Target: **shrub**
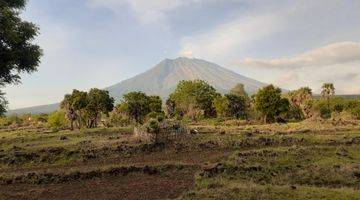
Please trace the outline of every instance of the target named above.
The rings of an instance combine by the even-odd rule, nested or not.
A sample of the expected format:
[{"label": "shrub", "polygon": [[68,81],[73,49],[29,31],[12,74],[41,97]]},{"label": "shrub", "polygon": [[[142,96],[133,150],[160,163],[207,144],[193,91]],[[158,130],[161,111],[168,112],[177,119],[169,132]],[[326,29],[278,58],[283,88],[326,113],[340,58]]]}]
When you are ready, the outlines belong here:
[{"label": "shrub", "polygon": [[351,111],[352,116],[356,119],[360,119],[360,106],[356,106],[358,107],[353,108]]},{"label": "shrub", "polygon": [[156,119],[158,122],[162,122],[165,118],[165,113],[163,112],[152,112],[147,115],[147,119]]},{"label": "shrub", "polygon": [[66,128],[68,124],[67,121],[65,117],[65,112],[63,111],[56,111],[49,115],[48,122],[47,124],[49,128],[50,128],[54,131],[57,131]]},{"label": "shrub", "polygon": [[158,120],[156,119],[150,119],[145,125],[146,131],[151,134],[152,134],[153,141],[156,143],[158,142],[158,135],[160,131],[160,124]]},{"label": "shrub", "polygon": [[338,112],[336,113],[341,113],[344,109],[344,105],[340,103],[338,103],[333,106],[333,111]]},{"label": "shrub", "polygon": [[119,112],[118,112],[115,110],[111,112],[109,117],[109,121],[112,126],[121,126],[119,127],[127,126],[131,124],[131,120],[126,114]]},{"label": "shrub", "polygon": [[7,117],[0,117],[0,126],[2,127],[10,125],[10,123]]},{"label": "shrub", "polygon": [[320,108],[320,114],[321,118],[326,119],[332,118],[331,117],[331,109],[327,108],[329,107],[324,106]]},{"label": "shrub", "polygon": [[160,129],[160,127],[159,123],[157,119],[151,119],[147,122],[146,126],[147,132],[155,134],[159,133]]}]

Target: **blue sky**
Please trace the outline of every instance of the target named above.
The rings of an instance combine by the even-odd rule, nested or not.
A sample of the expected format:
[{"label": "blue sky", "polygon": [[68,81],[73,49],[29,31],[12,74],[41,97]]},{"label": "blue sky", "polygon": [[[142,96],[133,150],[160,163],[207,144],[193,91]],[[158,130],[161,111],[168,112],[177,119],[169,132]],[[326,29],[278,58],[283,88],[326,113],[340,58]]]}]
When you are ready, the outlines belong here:
[{"label": "blue sky", "polygon": [[39,25],[41,34],[36,40],[44,50],[44,56],[38,72],[28,75],[24,74],[21,85],[9,86],[5,88],[11,109],[58,102],[74,88],[86,90],[93,87],[103,88],[131,77],[152,67],[165,58],[175,58],[179,56],[195,57],[214,62],[239,73],[266,82],[276,84],[284,88],[293,89],[303,86],[310,86],[317,93],[323,82],[333,82],[339,94],[360,94],[360,1],[354,0],[202,0],[39,0],[30,0],[26,9],[22,14],[24,18]]}]

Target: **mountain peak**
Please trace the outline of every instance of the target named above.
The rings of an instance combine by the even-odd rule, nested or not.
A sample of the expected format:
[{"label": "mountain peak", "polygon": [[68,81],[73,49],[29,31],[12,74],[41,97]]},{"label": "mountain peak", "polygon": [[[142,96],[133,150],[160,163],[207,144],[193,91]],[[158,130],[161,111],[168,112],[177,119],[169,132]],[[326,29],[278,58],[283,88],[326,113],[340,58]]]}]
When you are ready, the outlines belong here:
[{"label": "mountain peak", "polygon": [[168,62],[171,61],[169,62],[183,61],[187,61],[198,60],[196,58],[182,57],[178,57],[176,58],[172,58],[174,59],[167,58],[162,61],[162,62],[166,61],[164,62]]},{"label": "mountain peak", "polygon": [[178,83],[183,80],[193,80],[198,79],[206,81],[221,93],[226,93],[237,84],[240,83],[244,84],[246,90],[249,94],[253,94],[260,88],[266,85],[266,84],[260,82],[246,77],[207,61],[195,58],[181,57],[173,59],[165,59],[149,70],[132,78],[106,88],[115,99],[121,99],[122,95],[132,91],[141,91],[151,95],[158,95],[165,99],[170,93],[174,91]]}]

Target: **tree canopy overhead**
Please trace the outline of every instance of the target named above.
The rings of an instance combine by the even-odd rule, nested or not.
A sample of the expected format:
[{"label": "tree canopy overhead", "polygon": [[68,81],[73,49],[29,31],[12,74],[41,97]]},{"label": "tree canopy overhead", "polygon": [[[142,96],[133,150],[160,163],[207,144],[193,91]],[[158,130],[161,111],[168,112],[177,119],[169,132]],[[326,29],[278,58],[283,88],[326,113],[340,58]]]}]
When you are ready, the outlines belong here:
[{"label": "tree canopy overhead", "polygon": [[[20,82],[20,73],[31,73],[37,70],[42,52],[41,48],[37,45],[33,43],[34,39],[39,33],[39,28],[33,23],[25,21],[20,18],[20,12],[26,5],[26,0],[0,0],[0,86],[4,86],[7,84],[15,84]],[[0,101],[0,114],[3,114],[6,107],[6,101]],[[0,93],[0,95],[3,99],[3,93]]]}]

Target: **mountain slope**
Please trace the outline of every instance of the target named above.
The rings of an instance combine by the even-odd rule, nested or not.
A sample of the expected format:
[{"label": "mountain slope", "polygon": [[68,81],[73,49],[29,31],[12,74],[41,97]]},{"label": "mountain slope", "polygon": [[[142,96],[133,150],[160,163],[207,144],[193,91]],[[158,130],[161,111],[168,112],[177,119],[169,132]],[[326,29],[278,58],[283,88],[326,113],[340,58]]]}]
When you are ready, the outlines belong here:
[{"label": "mountain slope", "polygon": [[216,88],[219,92],[224,93],[228,91],[238,83],[243,83],[246,91],[250,94],[255,93],[260,88],[266,85],[266,84],[260,82],[246,77],[221,67],[219,65],[202,60],[185,58],[181,57],[173,60],[168,59],[164,60],[154,67],[147,71],[132,78],[106,88],[114,98],[119,99],[126,93],[132,91],[142,91],[148,94],[154,94],[159,95],[163,98],[165,98],[175,89],[178,82],[182,80],[192,80],[199,79],[204,80]]},{"label": "mountain slope", "polygon": [[[253,94],[260,88],[266,85],[266,84],[241,75],[227,69],[223,68],[216,64],[203,60],[186,58],[183,57],[175,59],[166,59],[147,71],[136,76],[106,88],[110,93],[118,102],[125,93],[133,91],[142,91],[148,94],[161,96],[164,100],[175,88],[179,81],[184,80],[191,80],[200,79],[207,82],[220,92],[224,93],[228,91],[238,83],[244,84],[246,90],[249,94]],[[50,104],[52,105],[38,106],[20,109],[9,111],[9,114],[36,113],[49,113],[59,108],[59,104]]]}]

